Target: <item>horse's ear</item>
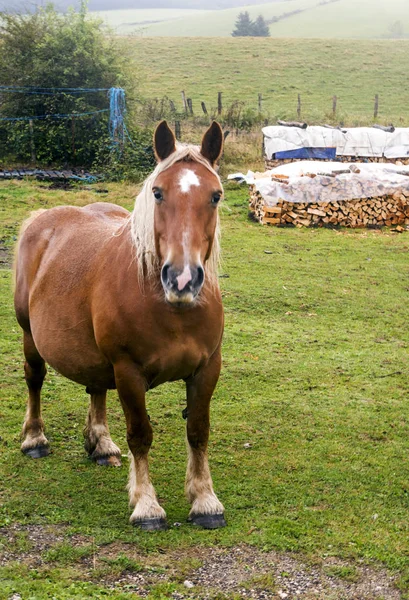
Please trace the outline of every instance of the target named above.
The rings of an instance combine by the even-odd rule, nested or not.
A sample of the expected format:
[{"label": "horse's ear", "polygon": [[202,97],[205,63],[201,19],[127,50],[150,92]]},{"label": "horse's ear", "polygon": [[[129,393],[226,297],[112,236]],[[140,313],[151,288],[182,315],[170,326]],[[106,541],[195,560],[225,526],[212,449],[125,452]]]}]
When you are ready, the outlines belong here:
[{"label": "horse's ear", "polygon": [[222,153],[223,147],[223,133],[220,125],[214,120],[211,125],[204,135],[202,142],[201,149],[201,154],[213,165],[220,157]]},{"label": "horse's ear", "polygon": [[164,119],[157,127],[154,134],[154,147],[155,155],[158,161],[162,161],[172,154],[176,150],[175,137],[173,133],[169,127],[166,121]]}]

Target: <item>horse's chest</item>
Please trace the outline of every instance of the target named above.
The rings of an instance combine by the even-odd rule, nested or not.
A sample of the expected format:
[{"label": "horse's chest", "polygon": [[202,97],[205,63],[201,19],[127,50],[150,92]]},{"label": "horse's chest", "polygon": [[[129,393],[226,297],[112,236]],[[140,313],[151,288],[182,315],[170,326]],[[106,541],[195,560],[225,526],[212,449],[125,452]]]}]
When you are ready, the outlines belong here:
[{"label": "horse's chest", "polygon": [[177,337],[168,339],[167,342],[156,348],[150,356],[146,356],[146,360],[143,368],[148,382],[153,385],[158,385],[163,382],[181,379],[185,379],[194,374],[200,367],[206,363],[212,353],[212,349],[202,342],[188,336],[182,340]]}]

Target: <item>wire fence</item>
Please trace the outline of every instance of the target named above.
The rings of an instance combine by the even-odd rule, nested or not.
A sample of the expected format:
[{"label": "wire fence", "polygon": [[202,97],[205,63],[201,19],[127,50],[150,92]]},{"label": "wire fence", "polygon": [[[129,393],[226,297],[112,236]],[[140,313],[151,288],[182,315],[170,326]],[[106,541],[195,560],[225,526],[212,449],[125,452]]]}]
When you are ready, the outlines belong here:
[{"label": "wire fence", "polygon": [[[48,162],[57,161],[74,164],[79,161],[87,161],[87,151],[83,148],[93,140],[100,139],[119,154],[123,151],[125,138],[132,142],[125,124],[126,106],[126,97],[125,90],[119,87],[103,88],[55,88],[11,86],[0,86],[0,120],[0,159],[6,159],[12,155],[19,158],[28,159],[34,164],[37,160],[43,161],[47,158]],[[53,104],[45,105],[42,101],[38,102],[33,98],[47,96]],[[106,96],[106,108],[97,108],[104,102],[102,98],[94,99],[102,93]],[[17,102],[10,101],[10,97],[16,94],[23,97]],[[62,111],[57,108],[70,106],[70,111]],[[10,114],[14,110],[29,114]],[[56,125],[52,122],[63,122]]]},{"label": "wire fence", "polygon": [[[0,89],[0,163],[12,159],[33,164],[57,164],[90,166],[101,153],[114,153],[119,161],[125,148],[129,146],[143,155],[146,144],[134,143],[128,126],[131,121],[133,134],[136,126],[152,130],[160,120],[166,119],[173,124],[177,139],[184,141],[199,141],[199,131],[213,119],[217,119],[230,134],[229,141],[238,140],[241,144],[243,135],[251,132],[253,136],[252,144],[261,144],[254,137],[264,125],[276,123],[278,119],[304,121],[310,124],[353,125],[371,125],[376,122],[391,122],[396,119],[396,125],[404,125],[404,120],[388,109],[387,100],[376,93],[372,98],[363,99],[361,105],[356,107],[356,114],[344,108],[351,105],[343,94],[319,98],[308,93],[287,93],[286,100],[279,100],[275,94],[255,93],[252,101],[232,98],[221,90],[209,101],[182,91],[178,100],[166,97],[132,101],[130,115],[127,111],[127,100],[125,90],[119,87],[112,88],[8,86],[2,85]],[[12,106],[17,106],[21,114],[9,114]],[[21,99],[14,104],[8,100],[17,96]],[[40,98],[48,98],[44,105]]]}]

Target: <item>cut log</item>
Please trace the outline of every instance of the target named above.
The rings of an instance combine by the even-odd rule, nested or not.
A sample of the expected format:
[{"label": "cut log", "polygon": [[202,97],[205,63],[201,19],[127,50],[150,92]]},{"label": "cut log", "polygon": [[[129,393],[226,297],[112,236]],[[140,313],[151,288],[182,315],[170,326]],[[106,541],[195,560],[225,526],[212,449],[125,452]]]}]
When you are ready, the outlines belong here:
[{"label": "cut log", "polygon": [[308,126],[308,124],[306,123],[297,122],[293,121],[288,122],[280,120],[278,120],[277,123],[282,126],[291,127],[297,127],[302,129],[306,129]]}]

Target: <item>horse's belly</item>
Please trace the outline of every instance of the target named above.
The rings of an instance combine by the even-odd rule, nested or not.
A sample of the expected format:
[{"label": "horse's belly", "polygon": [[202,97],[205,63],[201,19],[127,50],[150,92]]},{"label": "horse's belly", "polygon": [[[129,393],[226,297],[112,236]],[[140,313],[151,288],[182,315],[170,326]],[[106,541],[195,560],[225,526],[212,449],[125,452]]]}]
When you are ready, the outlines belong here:
[{"label": "horse's belly", "polygon": [[104,389],[111,389],[115,388],[114,374],[112,365],[99,350],[92,334],[83,322],[66,330],[60,328],[48,318],[46,323],[40,323],[32,318],[32,334],[37,349],[44,360],[59,373],[71,380],[85,386]]}]

